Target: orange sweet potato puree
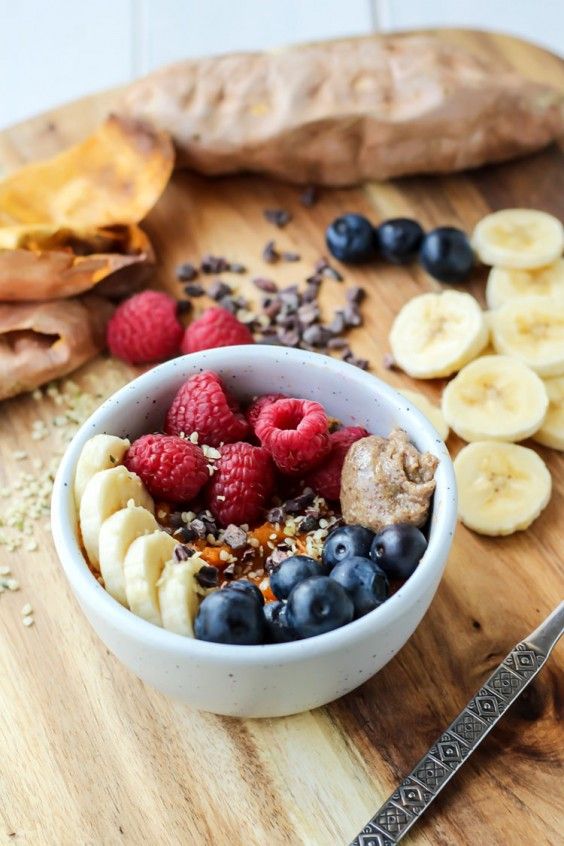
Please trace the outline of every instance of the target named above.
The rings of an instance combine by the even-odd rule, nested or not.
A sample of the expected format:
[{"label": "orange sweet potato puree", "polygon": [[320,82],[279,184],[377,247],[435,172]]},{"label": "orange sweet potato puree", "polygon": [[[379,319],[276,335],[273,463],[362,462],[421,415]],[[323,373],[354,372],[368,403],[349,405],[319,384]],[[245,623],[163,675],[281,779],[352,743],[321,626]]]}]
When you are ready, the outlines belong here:
[{"label": "orange sweet potato puree", "polygon": [[[286,537],[283,531],[274,524],[266,522],[248,532],[248,539],[257,539],[259,546],[255,550],[255,555],[252,563],[251,572],[264,569],[265,562],[272,550],[268,545],[270,543],[279,543]],[[221,559],[220,554],[222,550],[239,559],[244,550],[233,550],[228,545],[211,546],[203,539],[190,542],[191,545],[198,549],[202,557],[209,564],[216,566],[221,572],[229,562]],[[304,536],[296,536],[297,552],[303,554],[305,550]],[[276,599],[268,586],[263,592],[267,601]],[[264,577],[263,573],[254,579],[247,574],[245,577],[260,585]]]},{"label": "orange sweet potato puree", "polygon": [[[265,522],[248,532],[248,539],[254,539],[259,543],[255,548],[255,554],[249,572],[264,571],[265,562],[272,550],[268,542],[276,544],[284,540],[286,536],[281,528],[269,522]],[[202,558],[210,565],[217,567],[221,573],[229,565],[229,560],[223,560],[221,556],[222,552],[239,559],[246,547],[239,550],[234,550],[227,545],[215,546],[210,544],[204,539],[188,541],[188,545],[198,550]],[[159,502],[156,509],[159,521],[166,526],[171,508],[167,503]],[[293,538],[296,542],[298,554],[305,554],[305,535],[297,535]],[[261,589],[266,601],[272,601],[276,598],[268,586]],[[254,577],[246,574],[245,578],[255,582],[259,587],[264,578],[264,573]]]}]

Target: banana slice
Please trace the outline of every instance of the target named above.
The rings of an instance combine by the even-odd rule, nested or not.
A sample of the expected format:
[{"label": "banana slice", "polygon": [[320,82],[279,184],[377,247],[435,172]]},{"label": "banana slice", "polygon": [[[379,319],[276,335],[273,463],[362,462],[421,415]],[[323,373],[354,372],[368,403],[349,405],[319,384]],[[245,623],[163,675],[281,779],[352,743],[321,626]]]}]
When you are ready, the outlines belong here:
[{"label": "banana slice", "polygon": [[529,209],[505,209],[485,216],[476,226],[472,238],[472,244],[480,259],[484,264],[509,268],[530,269],[542,267],[556,261],[562,254],[564,243],[564,229],[560,221],[551,215],[541,211]]},{"label": "banana slice", "polygon": [[426,416],[444,442],[448,437],[449,429],[442,412],[440,408],[434,404],[424,395],[415,391],[402,389],[399,392]]},{"label": "banana slice", "polygon": [[125,583],[125,594],[129,607],[132,612],[155,625],[162,626],[162,621],[157,584],[165,565],[172,557],[178,542],[161,529],[148,534],[142,535],[133,540],[126,553],[123,565],[123,575]]},{"label": "banana slice", "polygon": [[168,561],[158,582],[158,593],[162,622],[165,629],[188,637],[194,637],[193,625],[199,606],[198,585],[195,578],[196,574],[205,563],[196,553],[188,560],[179,562],[172,560]]},{"label": "banana slice", "polygon": [[97,472],[120,465],[126,452],[130,445],[130,441],[116,436],[104,434],[98,434],[89,439],[83,447],[77,463],[75,475],[74,488],[75,502],[78,507],[87,484],[91,477]]},{"label": "banana slice", "polygon": [[545,380],[544,384],[549,398],[549,408],[543,424],[539,430],[533,435],[534,440],[543,445],[559,450],[564,450],[564,376]]},{"label": "banana slice", "polygon": [[514,444],[481,441],[467,445],[459,453],[454,461],[459,500],[459,517],[467,527],[481,534],[492,536],[508,535],[518,530],[526,529],[539,515],[548,503],[551,495],[551,476],[544,462],[533,450]]},{"label": "banana slice", "polygon": [[439,293],[428,293],[415,297],[406,303],[395,318],[389,337],[393,355],[399,366],[413,378],[430,378],[447,376],[455,372],[478,355],[487,344],[489,335],[483,313],[477,301],[468,294],[450,290]]},{"label": "banana slice", "polygon": [[152,513],[142,506],[136,506],[131,499],[126,507],[115,512],[102,523],[99,533],[99,556],[100,570],[106,590],[118,601],[123,605],[127,605],[127,598],[124,571],[124,564],[127,553],[132,543],[139,537],[157,530],[159,525]]},{"label": "banana slice", "polygon": [[442,397],[442,412],[447,423],[460,437],[469,442],[485,440],[508,441],[518,441],[528,437],[538,430],[543,423],[548,409],[548,397],[544,384],[534,371],[518,360],[508,356],[491,355],[481,357],[466,365],[446,387]]},{"label": "banana slice", "polygon": [[534,370],[539,376],[546,377],[564,375],[564,298],[524,297],[509,302],[492,312],[490,317],[493,345],[497,352],[518,358]]},{"label": "banana slice", "polygon": [[94,565],[99,564],[99,541],[100,529],[105,520],[117,511],[125,507],[130,500],[154,514],[154,503],[139,477],[126,469],[122,464],[113,468],[97,472],[87,483],[80,502],[79,521],[83,543],[90,562]]},{"label": "banana slice", "polygon": [[485,292],[487,304],[490,309],[498,308],[510,300],[525,296],[564,297],[564,259],[560,259],[554,263],[547,266],[529,270],[522,270],[498,267],[492,268],[489,274]]}]

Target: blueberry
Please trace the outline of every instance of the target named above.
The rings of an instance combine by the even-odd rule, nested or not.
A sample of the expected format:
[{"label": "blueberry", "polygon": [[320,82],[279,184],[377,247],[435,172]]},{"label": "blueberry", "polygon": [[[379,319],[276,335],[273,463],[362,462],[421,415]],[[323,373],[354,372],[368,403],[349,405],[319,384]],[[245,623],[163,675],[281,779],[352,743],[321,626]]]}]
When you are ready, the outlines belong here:
[{"label": "blueberry", "polygon": [[416,568],[427,547],[427,541],[421,530],[410,524],[399,524],[387,527],[375,536],[370,553],[371,559],[378,564],[390,579],[404,580],[410,577]]},{"label": "blueberry", "polygon": [[340,584],[346,591],[353,601],[355,618],[365,615],[384,602],[388,594],[388,581],[384,572],[375,562],[365,557],[356,556],[349,558],[345,558],[336,565],[331,572],[330,577]]},{"label": "blueberry", "polygon": [[296,639],[296,635],[290,627],[287,619],[286,604],[280,601],[268,602],[264,607],[264,614],[268,639],[272,642],[280,643],[281,642],[288,642]]},{"label": "blueberry", "polygon": [[326,241],[328,249],[335,258],[347,263],[362,263],[367,262],[375,258],[377,251],[377,242],[374,228],[368,219],[358,214],[349,213],[335,219],[326,230]]},{"label": "blueberry", "polygon": [[395,264],[401,264],[409,262],[416,258],[424,237],[424,231],[417,221],[407,218],[395,218],[384,221],[377,229],[376,233],[380,254],[386,260]]},{"label": "blueberry", "polygon": [[305,638],[325,633],[348,623],[354,618],[354,606],[352,600],[342,586],[334,580],[326,576],[318,575],[309,578],[301,582],[292,590],[287,603],[287,615],[288,623],[298,636]]},{"label": "blueberry", "polygon": [[264,605],[264,597],[257,585],[245,579],[240,579],[232,582],[227,585],[223,590],[233,590],[242,592],[254,598],[261,606]]},{"label": "blueberry", "polygon": [[374,536],[372,531],[364,527],[353,525],[336,528],[329,534],[324,543],[322,558],[324,564],[329,571],[339,562],[344,559],[356,556],[368,557]]},{"label": "blueberry", "polygon": [[194,623],[194,630],[196,638],[206,641],[227,644],[245,645],[260,644],[264,642],[265,628],[263,611],[256,598],[246,591],[227,589],[212,592],[203,599]]},{"label": "blueberry", "polygon": [[312,576],[320,574],[322,572],[320,564],[311,557],[300,555],[296,555],[287,558],[274,570],[270,573],[270,586],[273,592],[278,599],[287,599],[293,588],[300,582]]},{"label": "blueberry", "polygon": [[454,227],[438,227],[430,232],[424,237],[419,256],[422,265],[429,274],[441,282],[453,283],[466,281],[469,276],[474,264],[474,254],[467,235],[461,230]]}]

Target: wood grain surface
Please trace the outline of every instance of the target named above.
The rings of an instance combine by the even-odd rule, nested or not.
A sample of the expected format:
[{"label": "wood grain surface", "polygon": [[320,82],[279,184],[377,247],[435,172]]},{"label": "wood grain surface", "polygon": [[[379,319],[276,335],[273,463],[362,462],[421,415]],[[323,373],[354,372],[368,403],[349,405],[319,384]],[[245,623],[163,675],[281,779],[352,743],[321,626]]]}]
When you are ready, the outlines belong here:
[{"label": "wood grain surface", "polygon": [[[151,844],[234,846],[337,846],[349,841],[515,642],[531,631],[563,596],[564,461],[561,454],[538,448],[553,474],[554,492],[550,505],[529,531],[504,539],[486,539],[459,527],[444,578],[425,620],[399,655],[376,677],[336,703],[303,715],[275,720],[237,720],[198,713],[161,696],[130,675],[97,640],[75,602],[56,559],[44,518],[37,521],[38,550],[8,552],[0,545],[0,564],[10,566],[22,590],[0,594],[0,843],[36,846],[101,846]],[[207,252],[223,254],[283,283],[303,279],[324,249],[323,229],[337,213],[355,209],[377,219],[392,215],[415,215],[425,227],[449,223],[469,229],[488,210],[517,205],[537,207],[564,217],[563,153],[554,148],[526,159],[453,177],[413,178],[352,190],[324,191],[314,209],[302,208],[295,188],[253,177],[207,180],[189,173],[178,173],[145,224],[161,260],[156,283],[180,294],[173,267]],[[562,788],[564,684],[561,645],[544,670],[405,841],[415,844],[550,844],[562,843],[564,800]],[[350,334],[354,351],[371,359],[373,372],[395,385],[416,388],[437,399],[443,382],[416,383],[401,374],[384,371],[382,360],[392,319],[404,302],[417,293],[439,287],[417,267],[378,266],[346,272],[347,280],[368,287],[364,326]],[[0,405],[0,487],[12,486],[23,470],[34,474],[32,458],[49,459],[61,444],[52,421],[60,412],[53,399],[26,396]],[[0,136],[0,166],[6,170],[59,149],[87,133],[116,100],[113,92],[73,104],[7,131]],[[564,87],[564,70],[557,58],[511,38],[451,31],[447,36],[519,68],[524,74]],[[73,377],[94,396],[111,392],[137,372],[101,357]],[[302,264],[267,267],[259,256],[268,238],[303,255]],[[289,207],[295,219],[280,233],[262,218],[264,207]],[[328,279],[324,284],[324,303],[329,311],[344,299],[344,287]],[[44,419],[50,433],[42,440],[30,440],[35,420]],[[484,273],[478,272],[468,288],[483,302]],[[34,626],[22,626],[21,608],[28,601],[34,606]],[[250,293],[249,276],[236,282]],[[27,451],[29,459],[15,460],[18,450]],[[452,436],[448,444],[454,453],[460,445]]]}]

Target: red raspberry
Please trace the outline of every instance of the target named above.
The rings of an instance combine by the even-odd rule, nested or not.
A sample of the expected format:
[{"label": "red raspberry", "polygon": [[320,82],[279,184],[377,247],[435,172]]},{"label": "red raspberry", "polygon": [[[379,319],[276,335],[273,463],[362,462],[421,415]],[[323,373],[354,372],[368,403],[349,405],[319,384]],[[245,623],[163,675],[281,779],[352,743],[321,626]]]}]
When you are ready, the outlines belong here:
[{"label": "red raspberry", "polygon": [[286,398],[285,394],[277,393],[273,393],[260,396],[254,399],[246,411],[246,417],[252,429],[254,430],[256,425],[257,420],[263,408],[282,398]]},{"label": "red raspberry", "polygon": [[218,307],[212,307],[204,312],[201,317],[193,321],[186,329],[181,344],[181,352],[186,353],[191,353],[203,350],[233,345],[253,344],[254,340],[249,328],[228,311]]},{"label": "red raspberry", "polygon": [[196,431],[202,443],[212,446],[242,440],[248,432],[248,425],[236,402],[228,396],[218,375],[209,370],[189,378],[181,387],[177,393],[167,414],[164,428],[167,433],[177,435],[183,432],[187,436]]},{"label": "red raspberry", "polygon": [[368,431],[362,427],[346,427],[329,435],[329,439],[331,447],[330,451],[320,467],[314,469],[306,478],[306,482],[318,495],[330,500],[339,500],[340,496],[341,478],[342,467],[348,450],[353,443],[369,435]]},{"label": "red raspberry", "polygon": [[175,436],[156,434],[148,434],[134,441],[126,453],[124,462],[126,467],[139,476],[152,496],[176,503],[186,503],[193,499],[209,479],[206,459],[201,449],[191,442]]},{"label": "red raspberry", "polygon": [[274,471],[270,454],[264,449],[244,442],[225,444],[221,449],[221,456],[215,464],[216,470],[207,489],[207,506],[214,516],[223,526],[246,523],[251,524],[259,519],[271,496],[274,483]]},{"label": "red raspberry", "polygon": [[113,355],[132,364],[159,362],[177,354],[184,329],[177,318],[177,301],[163,292],[146,290],[131,297],[119,305],[108,324],[107,331],[107,344]]},{"label": "red raspberry", "polygon": [[260,413],[255,426],[255,431],[263,446],[271,453],[275,463],[282,472],[294,474],[301,473],[313,467],[326,455],[330,448],[327,416],[324,409],[319,403],[302,399],[284,398],[264,407]]}]

